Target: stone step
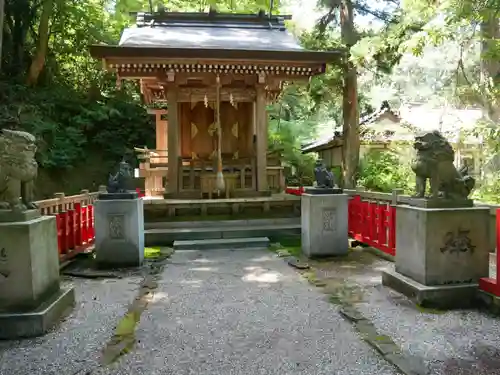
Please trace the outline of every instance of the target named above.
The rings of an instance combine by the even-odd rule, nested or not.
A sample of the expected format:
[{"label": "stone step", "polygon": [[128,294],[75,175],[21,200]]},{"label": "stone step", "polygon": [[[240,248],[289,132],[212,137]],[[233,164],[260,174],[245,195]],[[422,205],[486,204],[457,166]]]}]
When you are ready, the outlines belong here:
[{"label": "stone step", "polygon": [[300,235],[301,231],[301,226],[299,222],[294,224],[255,225],[242,225],[215,227],[210,226],[204,227],[165,228],[149,229],[145,230],[145,238],[146,246],[163,245],[170,245],[172,242],[182,240],[197,240],[220,239],[242,238],[261,237],[283,237]]},{"label": "stone step", "polygon": [[258,249],[267,248],[269,245],[269,238],[265,237],[256,237],[254,238],[241,238],[223,239],[225,238],[217,239],[198,240],[188,241],[174,241],[173,250],[216,250],[229,249],[233,250],[238,249]]},{"label": "stone step", "polygon": [[293,224],[300,225],[301,221],[301,217],[297,217],[293,218],[282,218],[260,219],[234,220],[218,220],[196,221],[168,222],[145,222],[145,230],[154,229],[186,228],[197,228],[216,227],[220,228],[242,226],[258,226],[281,225]]}]

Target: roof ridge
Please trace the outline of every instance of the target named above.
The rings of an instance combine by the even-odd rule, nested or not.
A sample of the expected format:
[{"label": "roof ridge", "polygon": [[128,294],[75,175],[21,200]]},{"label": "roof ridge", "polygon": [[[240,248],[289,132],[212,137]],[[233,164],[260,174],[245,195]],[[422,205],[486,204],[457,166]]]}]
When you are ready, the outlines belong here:
[{"label": "roof ridge", "polygon": [[228,13],[221,13],[211,9],[209,12],[171,12],[167,11],[130,13],[136,16],[136,24],[138,27],[151,26],[176,26],[183,27],[187,26],[194,27],[228,27],[243,28],[276,29],[281,31],[286,30],[284,21],[293,18],[289,15],[276,15],[268,14],[262,10],[256,13],[250,14]]}]

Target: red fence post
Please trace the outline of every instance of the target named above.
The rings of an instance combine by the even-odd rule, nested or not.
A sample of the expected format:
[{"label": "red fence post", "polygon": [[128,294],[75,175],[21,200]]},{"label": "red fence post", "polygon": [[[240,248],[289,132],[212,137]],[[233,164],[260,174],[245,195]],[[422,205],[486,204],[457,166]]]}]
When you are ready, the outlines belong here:
[{"label": "red fence post", "polygon": [[78,247],[83,245],[82,231],[82,207],[81,203],[75,203],[74,207],[75,211],[75,220],[74,224],[75,240],[75,247]]},{"label": "red fence post", "polygon": [[70,249],[74,249],[75,247],[75,230],[74,232],[75,226],[75,210],[73,209],[69,209],[67,213],[68,217],[67,228],[67,237],[68,241],[67,242],[68,246],[68,250]]},{"label": "red fence post", "polygon": [[95,233],[94,228],[94,212],[93,205],[89,205],[88,208],[88,223],[89,223],[88,227],[89,235],[89,239],[88,243],[92,243],[94,240]]},{"label": "red fence post", "polygon": [[81,223],[82,243],[87,245],[88,241],[88,206],[84,206],[83,208],[82,206]]},{"label": "red fence post", "polygon": [[363,224],[362,219],[363,221],[362,204],[361,199],[359,195],[355,195],[351,200],[352,213],[351,214],[352,221],[351,225],[352,231],[351,237],[358,241],[362,241],[362,230]]},{"label": "red fence post", "polygon": [[378,205],[378,226],[379,230],[377,238],[377,243],[380,245],[378,246],[382,246],[386,247],[387,245],[387,229],[388,227],[387,223],[388,205],[385,203]]},{"label": "red fence post", "polygon": [[353,236],[353,226],[354,222],[353,215],[353,203],[354,201],[352,197],[350,198],[348,198],[348,236],[352,238]]}]

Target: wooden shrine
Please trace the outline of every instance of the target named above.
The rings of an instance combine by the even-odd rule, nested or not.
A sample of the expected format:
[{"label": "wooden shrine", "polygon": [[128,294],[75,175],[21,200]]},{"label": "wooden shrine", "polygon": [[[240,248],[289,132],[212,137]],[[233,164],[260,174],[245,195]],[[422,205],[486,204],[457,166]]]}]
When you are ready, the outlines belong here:
[{"label": "wooden shrine", "polygon": [[158,12],[137,14],[137,26],[124,29],[118,46],[96,45],[90,48],[93,57],[102,59],[104,69],[115,72],[119,83],[126,79],[138,81],[145,101],[155,107],[166,106],[167,110],[149,109],[156,117],[157,150],[137,149],[142,160],[140,173],[146,177],[146,189],[152,194],[163,193],[161,186],[165,187],[165,196],[169,198],[240,197],[261,196],[284,190],[284,179],[280,162],[268,154],[267,116],[266,105],[276,100],[286,82],[297,81],[307,82],[311,76],[325,73],[326,64],[340,62],[342,55],[339,51],[321,52],[304,50],[286,30],[284,22],[289,16],[268,15],[261,11],[257,14],[222,14],[212,10],[207,13]]}]

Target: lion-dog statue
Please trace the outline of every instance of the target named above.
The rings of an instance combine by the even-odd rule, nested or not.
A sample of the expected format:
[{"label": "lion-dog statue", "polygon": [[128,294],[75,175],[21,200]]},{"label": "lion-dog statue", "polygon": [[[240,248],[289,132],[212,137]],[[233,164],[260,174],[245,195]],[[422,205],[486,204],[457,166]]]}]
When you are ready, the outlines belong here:
[{"label": "lion-dog statue", "polygon": [[37,176],[38,165],[35,159],[36,147],[34,136],[26,132],[13,130],[1,129],[0,132],[0,209],[16,211],[23,211],[37,208],[34,202],[34,182]]},{"label": "lion-dog statue", "polygon": [[466,166],[457,171],[454,165],[454,151],[452,147],[445,137],[438,131],[430,131],[416,135],[414,141],[414,147],[416,151],[416,157],[412,165],[412,169],[416,175],[416,197],[420,198],[424,198],[426,189],[427,179],[430,183],[431,198],[434,199],[440,198],[456,200],[466,200],[470,194],[475,185],[475,181],[472,177],[468,175],[468,169]]}]

